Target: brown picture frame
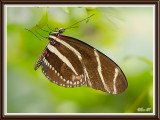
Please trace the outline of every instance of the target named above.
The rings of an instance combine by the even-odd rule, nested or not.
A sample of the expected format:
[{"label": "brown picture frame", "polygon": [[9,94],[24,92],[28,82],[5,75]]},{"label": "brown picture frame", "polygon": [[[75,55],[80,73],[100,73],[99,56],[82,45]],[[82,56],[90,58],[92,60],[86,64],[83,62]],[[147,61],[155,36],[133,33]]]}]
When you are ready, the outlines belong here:
[{"label": "brown picture frame", "polygon": [[[1,81],[0,82],[1,89],[0,90],[0,119],[141,119],[150,120],[148,119],[160,120],[160,75],[159,77],[160,69],[160,41],[159,37],[160,27],[159,23],[160,21],[159,17],[160,13],[160,1],[158,0],[84,0],[86,1],[80,0],[53,0],[55,1],[49,0],[44,1],[40,0],[1,0],[0,5],[1,3],[1,10],[0,14],[1,18],[1,28],[0,26],[1,31],[0,33],[1,39],[0,46],[1,44],[1,49],[0,56],[1,54],[0,65],[1,69],[0,70]],[[155,115],[115,115],[117,116],[111,115],[47,115],[5,115],[4,112],[4,61],[3,59],[4,55],[3,51],[4,51],[4,26],[4,5],[6,5],[7,4],[54,4],[101,4],[130,4],[128,5],[137,4],[135,5],[150,4],[155,5]]]}]

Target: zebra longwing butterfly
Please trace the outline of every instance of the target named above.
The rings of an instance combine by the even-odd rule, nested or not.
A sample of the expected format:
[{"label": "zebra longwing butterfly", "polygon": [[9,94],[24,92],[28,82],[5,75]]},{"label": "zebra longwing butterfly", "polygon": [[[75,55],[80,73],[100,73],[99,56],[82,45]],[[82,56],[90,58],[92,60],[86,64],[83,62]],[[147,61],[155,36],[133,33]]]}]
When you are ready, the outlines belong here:
[{"label": "zebra longwing butterfly", "polygon": [[[67,29],[63,28],[61,28],[49,34],[49,35],[50,36],[45,38],[49,40],[49,42],[36,62],[34,68],[36,71],[41,65],[42,67],[42,71],[45,76],[52,82],[60,86],[67,87],[79,87],[83,85],[112,94],[118,94],[122,92],[127,88],[128,84],[125,76],[119,66],[109,58],[99,51],[93,47],[77,39],[70,37],[61,35]],[[33,31],[28,30],[31,32]]]}]

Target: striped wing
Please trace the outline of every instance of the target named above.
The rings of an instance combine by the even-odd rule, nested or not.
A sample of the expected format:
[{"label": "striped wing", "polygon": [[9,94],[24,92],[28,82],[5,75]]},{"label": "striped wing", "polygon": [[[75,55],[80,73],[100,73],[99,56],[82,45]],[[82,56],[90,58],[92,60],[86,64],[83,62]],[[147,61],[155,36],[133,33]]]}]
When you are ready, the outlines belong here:
[{"label": "striped wing", "polygon": [[[113,61],[103,54],[94,48],[83,42],[74,38],[69,37],[65,36],[61,36],[58,38],[56,38],[56,41],[60,42],[61,44],[70,50],[70,53],[68,54],[75,54],[77,60],[75,62],[77,61],[80,63],[75,63],[76,65],[81,63],[80,67],[81,71],[83,71],[87,80],[87,81],[85,84],[86,86],[112,94],[118,94],[122,92],[127,88],[128,84],[125,76],[120,68]],[[71,57],[72,64],[74,62],[73,59],[72,58],[74,57]],[[69,58],[70,56],[66,57]]]},{"label": "striped wing", "polygon": [[[78,87],[84,84],[85,82],[85,77],[84,73],[83,68],[77,56],[73,53],[66,47],[62,44],[58,46],[53,46],[52,44],[48,43],[48,44],[38,59],[35,66],[39,66],[39,63],[41,63],[42,67],[42,71],[45,76],[52,82],[59,85],[59,86],[70,87]],[[42,62],[39,62],[40,61]]]}]

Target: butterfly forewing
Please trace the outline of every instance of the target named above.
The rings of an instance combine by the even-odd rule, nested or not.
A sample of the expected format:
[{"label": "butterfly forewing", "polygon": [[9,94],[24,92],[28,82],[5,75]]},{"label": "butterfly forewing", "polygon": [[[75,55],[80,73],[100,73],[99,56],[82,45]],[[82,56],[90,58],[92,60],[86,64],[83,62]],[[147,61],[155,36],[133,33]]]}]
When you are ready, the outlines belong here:
[{"label": "butterfly forewing", "polygon": [[62,45],[55,46],[49,43],[46,48],[45,54],[43,58],[42,67],[42,71],[45,75],[50,81],[55,83],[61,86],[68,87],[78,87],[84,84],[85,82],[85,77],[82,65],[77,56],[71,51],[68,48],[61,44]]},{"label": "butterfly forewing", "polygon": [[85,43],[74,38],[69,37],[65,36],[61,36],[58,38],[56,38],[56,40],[72,51],[78,58],[83,68],[87,82],[84,84],[87,86],[95,89],[100,90],[113,94],[118,94],[124,91],[127,87],[127,81],[121,69],[113,61],[103,54],[94,48]]},{"label": "butterfly forewing", "polygon": [[119,66],[112,61],[112,60],[105,56],[100,52],[98,52],[99,56],[99,58],[102,68],[102,73],[104,80],[106,84],[106,86],[110,86],[108,87],[110,92],[113,94],[118,94],[122,92],[127,88],[128,84],[125,76]]}]

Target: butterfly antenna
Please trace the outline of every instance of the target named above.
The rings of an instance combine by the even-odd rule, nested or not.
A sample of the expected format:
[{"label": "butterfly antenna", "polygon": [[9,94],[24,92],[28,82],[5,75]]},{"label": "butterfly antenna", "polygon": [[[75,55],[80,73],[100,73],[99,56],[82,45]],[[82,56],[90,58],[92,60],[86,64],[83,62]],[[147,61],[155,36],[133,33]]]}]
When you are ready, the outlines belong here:
[{"label": "butterfly antenna", "polygon": [[45,37],[36,31],[35,31],[38,35],[44,38],[47,38]]},{"label": "butterfly antenna", "polygon": [[[71,27],[79,23],[88,19],[94,15],[96,14],[93,14],[88,17],[82,20],[75,23],[69,27],[65,28],[66,29],[74,28],[75,27]],[[77,27],[77,26],[76,25],[76,27]]]},{"label": "butterfly antenna", "polygon": [[45,37],[41,39],[34,33],[30,30],[26,28],[25,29],[35,35],[39,40],[48,39],[48,37]]},{"label": "butterfly antenna", "polygon": [[64,28],[67,29],[74,28],[78,28],[80,26],[72,26],[74,27]]},{"label": "butterfly antenna", "polygon": [[50,28],[48,24],[47,23],[47,27],[52,31],[54,31],[54,30]]},{"label": "butterfly antenna", "polygon": [[50,31],[45,30],[40,27],[37,25],[35,26],[42,30],[46,32],[49,32],[50,34]]}]

